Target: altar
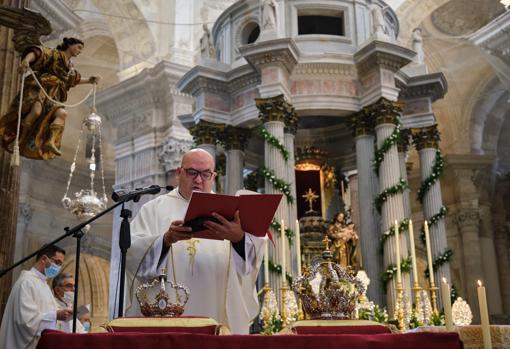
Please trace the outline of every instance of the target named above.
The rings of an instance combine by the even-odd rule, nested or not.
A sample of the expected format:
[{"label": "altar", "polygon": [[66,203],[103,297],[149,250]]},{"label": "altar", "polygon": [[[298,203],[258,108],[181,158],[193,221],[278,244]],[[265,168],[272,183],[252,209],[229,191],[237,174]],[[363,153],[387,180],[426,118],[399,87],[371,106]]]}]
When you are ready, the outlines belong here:
[{"label": "altar", "polygon": [[134,332],[114,333],[69,334],[55,331],[44,331],[36,349],[47,349],[59,347],[78,349],[100,348],[121,349],[148,348],[152,347],[160,349],[190,348],[213,349],[235,349],[239,348],[248,349],[264,349],[280,348],[307,349],[311,347],[325,348],[341,348],[358,349],[367,348],[390,349],[400,348],[415,349],[426,349],[430,348],[443,349],[462,349],[463,345],[457,333],[417,333],[395,334],[371,334],[305,335],[276,335],[272,336],[254,335],[235,335],[223,336],[183,333],[138,333]]}]

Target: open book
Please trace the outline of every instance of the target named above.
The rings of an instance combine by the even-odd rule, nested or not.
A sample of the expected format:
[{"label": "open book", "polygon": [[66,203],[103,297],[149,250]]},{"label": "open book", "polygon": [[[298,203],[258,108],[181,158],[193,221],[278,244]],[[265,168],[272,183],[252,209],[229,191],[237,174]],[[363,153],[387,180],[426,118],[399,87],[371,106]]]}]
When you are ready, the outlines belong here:
[{"label": "open book", "polygon": [[235,196],[229,195],[217,194],[198,192],[193,192],[184,220],[184,225],[192,227],[195,237],[199,238],[218,239],[215,235],[207,231],[203,225],[205,221],[210,220],[218,222],[212,215],[213,211],[229,220],[233,220],[236,211],[239,210],[241,224],[244,231],[259,237],[263,237],[267,233],[269,226],[281,200],[282,194],[261,194],[247,190],[238,190]]}]

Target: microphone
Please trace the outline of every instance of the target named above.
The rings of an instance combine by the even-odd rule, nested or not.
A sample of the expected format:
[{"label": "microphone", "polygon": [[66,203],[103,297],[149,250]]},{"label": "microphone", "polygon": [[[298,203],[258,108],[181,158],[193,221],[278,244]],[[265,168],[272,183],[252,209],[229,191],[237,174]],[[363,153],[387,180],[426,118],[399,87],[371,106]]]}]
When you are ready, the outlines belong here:
[{"label": "microphone", "polygon": [[165,189],[168,191],[172,190],[175,187],[171,186],[162,187],[158,185],[153,185],[143,188],[137,188],[131,191],[124,189],[120,189],[113,192],[111,197],[114,202],[126,202],[132,200],[135,202],[138,202],[141,196],[148,194],[153,195],[159,193],[161,189]]}]

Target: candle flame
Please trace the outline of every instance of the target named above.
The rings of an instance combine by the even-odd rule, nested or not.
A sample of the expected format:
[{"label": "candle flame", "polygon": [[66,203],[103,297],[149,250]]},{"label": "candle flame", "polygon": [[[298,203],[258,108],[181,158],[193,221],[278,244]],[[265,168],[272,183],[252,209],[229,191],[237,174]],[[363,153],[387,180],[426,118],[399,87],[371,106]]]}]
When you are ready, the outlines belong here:
[{"label": "candle flame", "polygon": [[482,283],[481,280],[478,280],[477,282],[479,287],[482,287]]},{"label": "candle flame", "polygon": [[444,282],[446,284],[447,283],[447,279],[444,277],[442,277],[443,284]]}]

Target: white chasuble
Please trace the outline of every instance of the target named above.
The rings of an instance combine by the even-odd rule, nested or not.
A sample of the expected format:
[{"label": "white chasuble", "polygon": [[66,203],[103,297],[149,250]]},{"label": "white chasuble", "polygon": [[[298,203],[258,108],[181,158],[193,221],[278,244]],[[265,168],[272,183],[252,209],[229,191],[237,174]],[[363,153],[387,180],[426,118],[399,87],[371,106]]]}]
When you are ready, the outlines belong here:
[{"label": "white chasuble", "polygon": [[20,349],[31,348],[35,348],[40,337],[41,332],[45,329],[55,329],[56,321],[56,314],[57,306],[50,288],[46,282],[46,277],[33,268],[30,271],[24,270],[14,285],[8,299],[3,316],[0,332],[0,345],[5,345],[5,348],[15,348]]},{"label": "white chasuble", "polygon": [[161,270],[165,268],[168,279],[188,287],[191,292],[189,300],[185,307],[184,316],[208,316],[229,327],[232,333],[248,333],[250,323],[257,315],[259,308],[255,285],[257,276],[263,255],[262,250],[264,238],[258,238],[248,233],[245,236],[245,261],[241,258],[233,248],[231,242],[226,240],[192,239],[174,243],[167,254],[162,257],[163,236],[172,221],[184,219],[189,202],[181,196],[177,188],[167,194],[162,195],[144,205],[131,223],[131,235],[132,243],[127,255],[128,303],[126,307],[126,316],[140,315],[140,310],[135,294],[137,285],[161,274]]}]

